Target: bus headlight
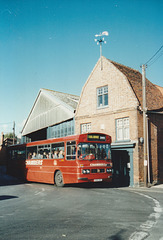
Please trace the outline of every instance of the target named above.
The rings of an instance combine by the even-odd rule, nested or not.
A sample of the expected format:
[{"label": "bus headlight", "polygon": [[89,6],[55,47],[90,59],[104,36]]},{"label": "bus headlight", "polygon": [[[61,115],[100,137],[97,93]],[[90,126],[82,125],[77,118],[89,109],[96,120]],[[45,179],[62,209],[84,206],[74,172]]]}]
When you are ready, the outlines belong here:
[{"label": "bus headlight", "polygon": [[85,174],[89,174],[90,173],[90,169],[82,169],[82,173]]},{"label": "bus headlight", "polygon": [[112,169],[111,168],[107,168],[106,171],[108,173],[112,173]]}]

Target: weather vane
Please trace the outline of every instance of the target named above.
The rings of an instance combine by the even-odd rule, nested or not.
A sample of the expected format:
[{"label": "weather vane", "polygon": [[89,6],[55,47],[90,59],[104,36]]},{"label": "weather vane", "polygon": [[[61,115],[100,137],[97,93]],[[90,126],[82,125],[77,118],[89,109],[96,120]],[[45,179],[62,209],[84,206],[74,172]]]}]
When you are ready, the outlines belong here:
[{"label": "weather vane", "polygon": [[97,41],[97,45],[100,45],[100,51],[101,65],[101,71],[103,69],[102,64],[102,57],[101,59],[102,55],[102,43],[106,44],[106,41],[105,41],[103,36],[107,36],[110,34],[106,31],[103,32],[99,34],[97,34],[95,35],[96,39],[94,39],[96,43]]},{"label": "weather vane", "polygon": [[106,44],[106,41],[105,41],[103,36],[107,36],[110,34],[106,31],[103,32],[99,34],[97,34],[96,33],[95,38],[96,36],[95,43],[96,41],[98,46],[100,43],[100,58],[102,55],[102,43]]}]

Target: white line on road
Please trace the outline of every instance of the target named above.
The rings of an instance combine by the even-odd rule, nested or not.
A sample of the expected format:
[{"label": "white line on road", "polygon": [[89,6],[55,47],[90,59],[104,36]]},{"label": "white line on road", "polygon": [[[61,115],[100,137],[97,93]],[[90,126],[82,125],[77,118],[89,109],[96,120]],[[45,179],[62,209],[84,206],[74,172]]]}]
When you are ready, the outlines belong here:
[{"label": "white line on road", "polygon": [[[149,233],[149,229],[150,229],[155,226],[157,222],[161,215],[162,211],[162,209],[160,205],[159,201],[149,196],[142,193],[136,192],[134,190],[134,193],[138,194],[147,198],[153,201],[155,205],[153,208],[154,209],[154,213],[153,213],[148,216],[148,220],[140,225],[140,229],[141,229],[140,231],[136,231],[130,235],[129,240],[142,240],[146,238],[150,235]],[[163,240],[163,238],[159,239],[162,240]],[[151,220],[152,219],[154,220]]]},{"label": "white line on road", "polygon": [[44,192],[45,190],[43,187],[40,191],[36,191],[35,194],[36,195],[38,195]]},{"label": "white line on road", "polygon": [[142,240],[146,238],[149,234],[146,232],[141,231],[137,232],[134,232],[129,238],[129,240]]}]

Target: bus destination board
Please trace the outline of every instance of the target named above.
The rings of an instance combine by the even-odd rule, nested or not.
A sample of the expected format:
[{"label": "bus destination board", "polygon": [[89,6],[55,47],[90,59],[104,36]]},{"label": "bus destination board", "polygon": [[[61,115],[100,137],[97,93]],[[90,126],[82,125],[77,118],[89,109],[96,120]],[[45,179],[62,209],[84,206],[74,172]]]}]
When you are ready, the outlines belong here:
[{"label": "bus destination board", "polygon": [[88,134],[87,136],[87,140],[90,141],[106,141],[106,136],[105,135],[95,134]]}]

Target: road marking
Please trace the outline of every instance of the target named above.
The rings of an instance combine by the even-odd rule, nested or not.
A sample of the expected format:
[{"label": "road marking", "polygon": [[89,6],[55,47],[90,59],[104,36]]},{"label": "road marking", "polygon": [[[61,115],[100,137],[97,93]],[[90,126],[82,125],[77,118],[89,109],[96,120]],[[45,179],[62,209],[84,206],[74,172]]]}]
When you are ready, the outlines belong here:
[{"label": "road marking", "polygon": [[[134,234],[133,232],[129,238],[129,240],[142,240],[146,238],[150,235],[148,231],[157,224],[157,222],[161,215],[162,211],[162,209],[160,205],[159,201],[145,194],[139,192],[135,192],[134,190],[134,193],[138,194],[147,198],[153,201],[155,205],[153,208],[154,212],[148,216],[148,220],[140,225],[140,227],[141,231],[135,231]],[[163,238],[159,239],[162,240],[163,240]]]},{"label": "road marking", "polygon": [[40,191],[36,191],[35,194],[36,195],[38,195],[45,191],[45,189],[43,187]]},{"label": "road marking", "polygon": [[140,232],[134,232],[129,238],[129,240],[142,240],[146,238],[149,234],[146,232],[142,232],[144,231]]},{"label": "road marking", "polygon": [[147,221],[139,226],[144,229],[149,229],[153,227],[156,223],[155,221],[147,220]]},{"label": "road marking", "polygon": [[35,195],[39,195],[41,192],[42,191],[37,191],[36,190]]},{"label": "road marking", "polygon": [[153,218],[157,219],[161,216],[160,215],[159,213],[153,213],[149,215],[149,218]]}]

